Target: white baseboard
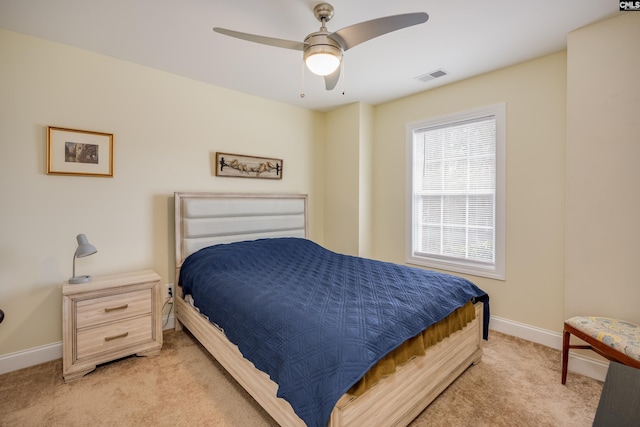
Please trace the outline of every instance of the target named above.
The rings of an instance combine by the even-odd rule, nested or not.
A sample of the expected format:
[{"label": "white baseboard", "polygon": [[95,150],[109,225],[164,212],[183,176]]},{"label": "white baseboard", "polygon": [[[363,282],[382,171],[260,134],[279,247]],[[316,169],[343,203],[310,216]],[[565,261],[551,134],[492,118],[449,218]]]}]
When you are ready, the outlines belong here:
[{"label": "white baseboard", "polygon": [[[490,329],[550,347],[558,350],[562,349],[562,334],[550,331],[502,318],[492,315],[490,322]],[[0,356],[0,375],[49,361],[58,359],[62,357],[62,342],[55,343]],[[609,363],[570,353],[568,369],[574,372],[599,380],[604,381]],[[174,315],[163,316],[163,330],[173,329],[175,324]]]},{"label": "white baseboard", "polygon": [[498,332],[514,336],[549,347],[560,350],[562,347],[562,334],[528,325],[491,315],[489,328]]},{"label": "white baseboard", "polygon": [[[0,375],[50,361],[62,358],[62,342],[58,342],[8,354],[0,356]],[[163,316],[163,330],[173,329],[175,324],[174,315]]]},{"label": "white baseboard", "polygon": [[32,366],[49,361],[62,358],[62,342],[58,342],[51,344],[45,345],[22,351],[7,354],[0,357],[0,375],[6,373]]},{"label": "white baseboard", "polygon": [[175,329],[174,328],[175,322],[175,318],[173,314],[169,315],[171,316],[164,316],[163,319],[163,330]]},{"label": "white baseboard", "polygon": [[[490,329],[550,347],[558,350],[562,350],[562,334],[513,321],[495,316],[491,316],[490,323]],[[586,357],[569,352],[568,370],[601,381],[605,379],[608,367],[608,362]]]}]

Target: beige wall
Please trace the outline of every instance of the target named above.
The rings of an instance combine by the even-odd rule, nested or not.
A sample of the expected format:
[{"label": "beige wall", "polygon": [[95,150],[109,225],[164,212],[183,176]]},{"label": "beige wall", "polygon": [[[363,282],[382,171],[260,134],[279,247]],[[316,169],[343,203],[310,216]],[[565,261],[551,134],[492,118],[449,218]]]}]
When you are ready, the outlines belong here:
[{"label": "beige wall", "polygon": [[359,121],[360,125],[359,142],[359,164],[360,162],[359,174],[359,256],[371,258],[373,249],[373,221],[374,213],[372,209],[373,203],[373,139],[374,107],[367,104],[360,103],[360,112]]},{"label": "beige wall", "polygon": [[506,104],[506,281],[501,281],[477,277],[468,277],[491,295],[492,315],[553,331],[561,331],[563,318],[564,274],[564,187],[566,96],[566,53],[562,52],[375,107],[373,176],[374,254],[376,258],[401,263],[405,261],[406,176],[405,127],[407,123],[503,102]]},{"label": "beige wall", "polygon": [[358,255],[359,207],[359,183],[360,163],[359,159],[360,103],[355,103],[334,110],[326,114],[326,132],[325,161],[324,168],[326,172],[324,197],[325,201],[325,243],[327,248],[337,252],[353,255]]},{"label": "beige wall", "polygon": [[372,161],[373,152],[372,147],[373,139],[372,135],[374,106],[361,103],[355,103],[336,109],[326,114],[325,173],[325,241],[326,247],[337,252],[359,256],[370,257],[372,249]]},{"label": "beige wall", "polygon": [[638,224],[640,208],[640,52],[637,45],[640,38],[640,13],[624,13],[618,17],[570,33],[568,39],[568,105],[566,241],[566,271],[565,316],[589,314],[621,318],[640,323],[640,280],[638,274],[638,266],[640,259],[640,228]]},{"label": "beige wall", "polygon": [[[77,261],[77,273],[100,275],[150,268],[161,274],[164,283],[173,282],[172,196],[174,191],[296,192],[309,194],[311,238],[323,244],[323,166],[324,115],[304,109],[264,100],[96,54],[7,31],[0,30],[0,212],[0,304],[7,317],[0,326],[0,355],[61,341],[61,282],[70,278],[76,233],[85,233],[98,250],[98,254]],[[114,133],[115,176],[111,178],[54,176],[45,174],[46,125]],[[284,158],[284,177],[282,181],[251,179],[218,178],[214,176],[214,155],[216,151]]]}]

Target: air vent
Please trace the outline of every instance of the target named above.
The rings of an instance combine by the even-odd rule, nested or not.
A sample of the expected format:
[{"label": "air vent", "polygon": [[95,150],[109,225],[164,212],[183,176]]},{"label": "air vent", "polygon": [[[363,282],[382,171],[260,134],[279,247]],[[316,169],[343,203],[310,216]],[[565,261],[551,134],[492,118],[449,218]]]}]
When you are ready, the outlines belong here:
[{"label": "air vent", "polygon": [[418,76],[414,78],[423,82],[427,82],[434,79],[441,77],[442,77],[448,74],[447,72],[441,69],[439,69],[434,71]]}]

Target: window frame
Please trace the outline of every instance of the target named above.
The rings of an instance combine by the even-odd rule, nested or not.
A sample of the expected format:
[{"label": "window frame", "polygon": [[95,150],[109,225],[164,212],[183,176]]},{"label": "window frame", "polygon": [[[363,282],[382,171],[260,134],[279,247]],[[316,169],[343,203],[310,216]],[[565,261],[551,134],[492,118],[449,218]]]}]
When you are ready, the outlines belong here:
[{"label": "window frame", "polygon": [[[406,262],[410,264],[501,280],[506,280],[505,269],[505,252],[506,240],[505,236],[506,220],[505,198],[506,194],[505,178],[506,148],[506,103],[500,103],[410,123],[406,124],[406,235]],[[496,176],[495,189],[495,259],[493,263],[484,263],[466,259],[436,255],[430,256],[418,255],[413,251],[415,234],[414,225],[415,201],[413,183],[414,133],[418,130],[439,126],[455,125],[456,123],[479,119],[488,116],[495,117],[496,130],[495,161]]]}]

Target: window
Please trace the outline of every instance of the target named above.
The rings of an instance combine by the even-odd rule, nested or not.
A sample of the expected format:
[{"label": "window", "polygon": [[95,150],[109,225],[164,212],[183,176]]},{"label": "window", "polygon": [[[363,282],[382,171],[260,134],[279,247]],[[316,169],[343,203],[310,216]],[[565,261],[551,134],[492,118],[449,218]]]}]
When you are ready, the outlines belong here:
[{"label": "window", "polygon": [[408,180],[407,263],[504,280],[504,234],[505,216],[504,212],[505,104],[501,104],[407,125]]}]

